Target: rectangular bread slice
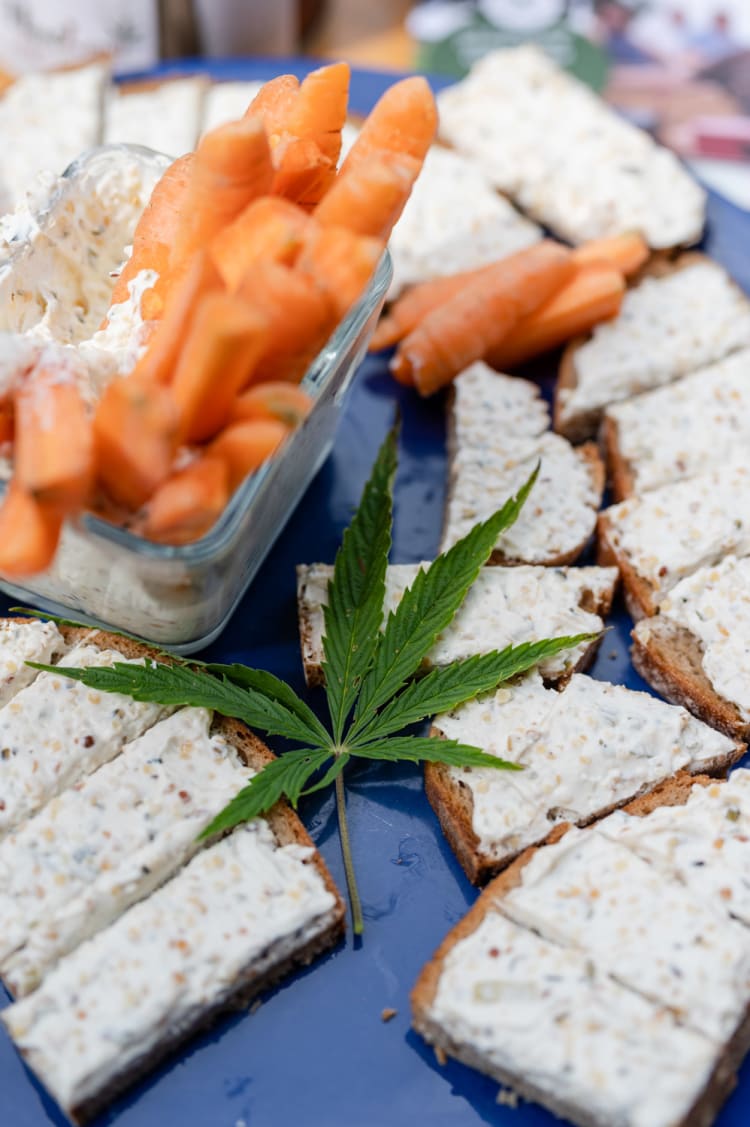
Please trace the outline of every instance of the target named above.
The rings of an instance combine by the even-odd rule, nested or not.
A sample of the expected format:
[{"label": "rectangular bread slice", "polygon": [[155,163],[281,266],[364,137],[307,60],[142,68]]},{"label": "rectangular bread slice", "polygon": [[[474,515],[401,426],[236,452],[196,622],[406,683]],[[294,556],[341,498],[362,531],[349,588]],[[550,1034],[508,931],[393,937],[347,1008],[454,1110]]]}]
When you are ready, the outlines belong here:
[{"label": "rectangular bread slice", "polygon": [[639,621],[633,632],[632,656],[635,667],[652,686],[668,699],[679,703],[704,720],[733,738],[746,739],[750,731],[750,558],[729,556],[716,566],[702,568],[678,583],[662,601],[657,616]]},{"label": "rectangular bread slice", "polygon": [[201,135],[219,126],[242,118],[250,103],[264,84],[259,81],[223,81],[213,83],[209,86],[203,104],[200,131]]},{"label": "rectangular bread slice", "polygon": [[743,349],[717,363],[694,372],[673,384],[610,407],[604,416],[602,440],[615,499],[619,500],[716,468],[728,460],[745,456],[750,438],[750,349]]},{"label": "rectangular bread slice", "polygon": [[125,143],[142,145],[174,157],[180,156],[195,149],[200,131],[203,101],[209,85],[208,80],[199,75],[150,83],[135,83],[112,90],[106,102],[104,130],[104,143]]},{"label": "rectangular bread slice", "polygon": [[[603,630],[603,619],[610,611],[617,575],[616,568],[548,568],[522,565],[513,568],[483,567],[450,626],[443,632],[424,663],[426,669],[523,642]],[[323,684],[322,670],[324,622],[323,613],[333,566],[315,564],[297,567],[298,616],[302,655],[307,685]],[[565,680],[575,671],[585,668],[594,658],[598,642],[583,643],[544,662],[540,668],[546,681]],[[385,615],[394,610],[422,567],[428,564],[389,565],[386,575]]]},{"label": "rectangular bread slice", "polygon": [[404,210],[391,235],[389,245],[394,271],[389,297],[394,298],[406,287],[442,276],[480,267],[528,246],[542,237],[540,228],[515,210],[511,203],[496,192],[479,163],[436,144],[428,153],[422,170]]},{"label": "rectangular bread slice", "polygon": [[502,535],[489,562],[512,564],[524,563],[554,566],[573,562],[584,549],[594,529],[604,486],[604,469],[594,443],[575,448],[564,439],[548,430],[549,413],[536,385],[495,372],[482,362],[473,365],[456,378],[448,432],[449,476],[442,544],[443,551],[469,532],[475,523],[492,515],[527,479],[540,461],[539,478],[517,522]]},{"label": "rectangular bread slice", "polygon": [[124,747],[120,755],[54,799],[0,842],[0,974],[10,992],[17,997],[32,991],[58,960],[173,875],[201,846],[197,839],[202,830],[239,792],[267,753],[250,733],[222,721],[212,725],[211,713],[204,709],[184,707]]},{"label": "rectangular bread slice", "polygon": [[702,567],[715,565],[728,554],[750,555],[750,458],[744,455],[705,473],[660,487],[605,509],[598,517],[598,562],[617,566],[622,577],[626,605],[634,620],[656,613],[660,604],[679,581]]},{"label": "rectangular bread slice", "polygon": [[[618,317],[598,325],[587,340],[570,343],[562,358],[555,400],[555,429],[575,442],[594,436],[607,407],[668,384],[750,345],[750,302],[721,266],[709,259],[691,254],[678,259],[665,274],[649,276],[626,292]],[[681,442],[683,435],[679,429],[672,434],[663,423],[658,440],[659,449]]]},{"label": "rectangular bread slice", "polygon": [[343,905],[325,867],[296,816],[281,803],[267,816],[242,826],[196,855],[178,875],[59,962],[35,992],[3,1011],[2,1020],[26,1062],[68,1116],[79,1122],[86,1120],[194,1032],[212,1022],[221,1012],[245,1003],[296,966],[309,962],[337,940],[343,931]]},{"label": "rectangular bread slice", "polygon": [[480,162],[491,181],[533,218],[572,243],[639,229],[653,248],[697,243],[704,224],[705,193],[673,154],[657,145],[652,138],[614,113],[591,89],[563,70],[534,45],[490,52],[474,65],[468,77],[438,94],[441,139]]},{"label": "rectangular bread slice", "polygon": [[[125,744],[142,734],[170,710],[149,702],[139,702],[118,694],[95,693],[80,683],[50,672],[42,672],[0,709],[0,839],[23,820],[32,815],[52,798],[117,755]],[[141,647],[127,639],[99,632],[61,627],[61,633],[69,647],[62,660],[69,666],[109,665],[118,661],[144,661]]]},{"label": "rectangular bread slice", "polygon": [[521,765],[522,771],[452,768],[437,764],[425,764],[425,790],[464,872],[475,883],[483,883],[529,846],[543,842],[559,823],[587,824],[681,772],[719,774],[742,756],[745,746],[700,723],[685,710],[668,705],[647,694],[575,674],[562,692],[546,688],[538,674],[533,672],[491,695],[473,701],[435,719],[431,733],[435,738],[454,738]]}]

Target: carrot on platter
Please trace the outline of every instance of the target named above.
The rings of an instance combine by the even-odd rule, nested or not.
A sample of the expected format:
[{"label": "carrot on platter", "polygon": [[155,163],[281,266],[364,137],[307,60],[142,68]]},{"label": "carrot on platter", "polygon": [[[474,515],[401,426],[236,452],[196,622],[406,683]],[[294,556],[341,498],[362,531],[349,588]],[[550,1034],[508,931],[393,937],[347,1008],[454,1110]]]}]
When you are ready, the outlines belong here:
[{"label": "carrot on platter", "polygon": [[290,428],[296,427],[306,418],[313,406],[313,399],[297,385],[284,381],[269,380],[251,386],[237,397],[233,405],[230,417],[231,422],[256,420],[263,421],[278,421]]},{"label": "carrot on platter", "polygon": [[9,483],[0,507],[0,573],[6,578],[14,579],[32,575],[46,569],[53,560],[59,539],[63,518],[60,513],[41,504],[13,478]]},{"label": "carrot on platter", "polygon": [[579,268],[569,282],[531,314],[521,320],[500,344],[485,356],[486,361],[499,370],[511,369],[529,360],[559,347],[574,337],[590,332],[598,322],[617,316],[625,290],[624,276],[616,269],[600,262],[593,262],[587,266]]},{"label": "carrot on platter", "polygon": [[211,253],[228,291],[234,291],[253,266],[263,259],[288,265],[293,262],[302,245],[304,234],[311,222],[308,214],[295,204],[278,196],[263,196],[249,204],[234,221],[222,229],[211,242]]},{"label": "carrot on platter", "polygon": [[649,258],[650,250],[647,243],[638,232],[629,232],[620,235],[600,238],[581,244],[572,251],[573,261],[579,266],[594,264],[607,264],[618,270],[627,277],[637,272]]},{"label": "carrot on platter", "polygon": [[130,510],[137,510],[170,474],[177,446],[178,416],[176,407],[168,390],[155,381],[132,375],[115,378],[106,388],[96,410],[93,427],[96,471],[98,481],[112,500]]},{"label": "carrot on platter", "polygon": [[209,455],[220,459],[227,465],[230,491],[234,491],[249,474],[257,470],[278,448],[290,432],[290,428],[278,420],[270,419],[251,419],[231,423],[210,443],[207,449]]},{"label": "carrot on platter", "polygon": [[447,384],[467,366],[497,348],[522,317],[528,315],[561,288],[574,271],[569,250],[551,241],[543,241],[497,262],[487,273],[471,282],[452,300],[433,309],[401,343],[391,362],[391,371],[400,382],[413,383],[421,395],[428,396]]},{"label": "carrot on platter", "polygon": [[230,496],[229,469],[222,459],[209,455],[202,455],[185,468],[173,474],[155,492],[147,506],[141,529],[146,538],[177,545],[184,544],[198,539],[208,531],[222,513]]},{"label": "carrot on platter", "polygon": [[21,386],[15,395],[15,423],[14,474],[22,488],[42,505],[58,510],[62,515],[80,509],[88,498],[93,482],[93,439],[90,413],[73,378],[65,371],[49,368],[35,370]]},{"label": "carrot on platter", "polygon": [[300,138],[310,138],[317,143],[322,153],[335,165],[339,158],[341,147],[341,132],[346,119],[350,78],[350,68],[347,62],[336,62],[311,71],[301,82],[297,97],[291,102],[284,127],[293,135]]},{"label": "carrot on platter", "polygon": [[388,312],[381,317],[369,345],[369,351],[376,351],[396,344],[415,328],[428,313],[459,295],[467,285],[484,276],[498,264],[493,263],[488,266],[443,277],[438,277],[410,287],[389,307]]},{"label": "carrot on platter", "polygon": [[383,239],[357,235],[345,228],[339,227],[320,227],[316,225],[307,234],[295,268],[313,279],[330,300],[336,317],[339,321],[362,295],[377,266],[384,249]]},{"label": "carrot on platter", "polygon": [[341,168],[341,174],[346,175],[359,165],[368,163],[373,155],[384,150],[395,153],[404,153],[422,162],[437,133],[438,117],[434,96],[426,80],[420,76],[412,76],[394,84],[383,94],[365,121]]},{"label": "carrot on platter", "polygon": [[322,226],[343,226],[357,234],[387,239],[392,229],[402,212],[422,164],[407,154],[396,155],[386,153],[354,167],[347,175],[339,175],[329,190],[314,210],[314,217]]},{"label": "carrot on platter", "polygon": [[178,411],[181,441],[202,441],[213,437],[226,423],[236,396],[249,381],[256,363],[263,352],[267,341],[267,324],[261,314],[247,305],[239,296],[222,293],[210,293],[203,296],[197,306],[183,345],[169,389]]}]

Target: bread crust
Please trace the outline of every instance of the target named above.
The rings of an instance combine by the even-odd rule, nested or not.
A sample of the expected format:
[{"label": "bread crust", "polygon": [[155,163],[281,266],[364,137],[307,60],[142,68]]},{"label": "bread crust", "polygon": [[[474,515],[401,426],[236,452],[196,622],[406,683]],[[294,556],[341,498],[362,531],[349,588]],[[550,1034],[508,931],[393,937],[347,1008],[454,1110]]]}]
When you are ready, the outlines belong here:
[{"label": "bread crust", "polygon": [[655,598],[655,590],[649,582],[638,574],[626,554],[617,550],[613,543],[613,529],[606,510],[597,517],[597,563],[601,566],[617,566],[620,575],[626,608],[635,622],[657,613],[658,607]]}]

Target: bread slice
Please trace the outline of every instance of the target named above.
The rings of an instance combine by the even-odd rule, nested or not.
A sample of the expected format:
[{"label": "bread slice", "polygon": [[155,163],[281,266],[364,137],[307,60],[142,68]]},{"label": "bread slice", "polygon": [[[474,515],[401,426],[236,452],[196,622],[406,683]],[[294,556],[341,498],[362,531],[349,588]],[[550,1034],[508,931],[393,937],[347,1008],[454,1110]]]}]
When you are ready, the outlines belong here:
[{"label": "bread slice", "polygon": [[469,76],[439,93],[440,138],[481,163],[489,179],[527,214],[571,243],[634,230],[641,231],[651,247],[671,247],[698,242],[704,221],[705,194],[678,159],[612,110],[586,86],[560,68],[536,46],[528,45],[490,52],[472,66]]},{"label": "bread slice", "polygon": [[[514,644],[550,637],[600,632],[612,603],[617,575],[616,568],[553,568],[522,566],[512,568],[484,567],[450,626],[443,632],[424,664],[428,668]],[[323,684],[323,610],[327,600],[327,587],[334,570],[330,565],[317,564],[297,567],[299,632],[307,685]],[[567,680],[573,672],[587,667],[594,658],[600,639],[552,657],[540,667],[546,682]],[[406,588],[412,584],[422,564],[389,565],[386,576],[385,614],[396,608]]]},{"label": "bread slice", "polygon": [[539,478],[517,522],[503,534],[490,558],[490,563],[560,565],[571,563],[582,553],[592,534],[604,487],[604,468],[594,443],[574,448],[564,439],[548,431],[549,412],[535,384],[498,373],[481,362],[471,366],[456,379],[448,427],[449,476],[442,544],[443,551],[467,533],[476,522],[489,516],[517,491],[540,462]]},{"label": "bread slice", "polygon": [[715,565],[728,554],[750,555],[750,458],[744,453],[711,471],[654,489],[604,510],[598,517],[598,562],[603,565],[617,565],[622,578],[626,604],[634,620],[656,613],[661,602],[679,581],[702,567]]},{"label": "bread slice", "polygon": [[[675,259],[660,276],[649,275],[626,292],[619,316],[596,327],[590,337],[577,339],[567,346],[561,359],[554,409],[554,429],[574,442],[593,437],[608,406],[663,386],[750,346],[750,302],[721,266],[706,257],[692,253]],[[668,441],[671,435],[663,428],[661,441]]]},{"label": "bread slice", "polygon": [[111,90],[106,103],[103,142],[142,145],[173,157],[180,156],[193,150],[197,144],[203,112],[203,104],[209,85],[208,79],[202,76],[173,77],[156,82],[131,83],[126,86]]},{"label": "bread slice", "polygon": [[[700,866],[683,862],[706,857],[713,874],[721,875],[722,859],[715,846],[716,827],[705,813],[712,803],[717,824],[730,812],[733,841],[731,887],[741,880],[747,865],[747,814],[721,792],[733,786],[684,776],[659,797],[672,806],[653,809],[649,797],[642,798],[588,831],[558,832],[563,842],[527,852],[492,883],[425,966],[412,993],[413,1025],[434,1046],[584,1127],[608,1127],[613,1122],[647,1122],[655,1127],[708,1127],[736,1081],[736,1071],[750,1043],[746,932],[729,915],[733,905],[723,880],[707,885]],[[651,966],[676,951],[674,975],[664,987]],[[608,949],[604,941],[610,908],[622,929]],[[680,883],[684,879],[699,885],[708,910]],[[674,983],[691,1004],[676,1015]],[[678,852],[666,851],[670,824],[679,834]],[[566,878],[565,864],[577,852],[585,861]],[[579,932],[572,925],[582,900],[587,919]],[[699,920],[706,926],[691,961],[690,936],[700,932]],[[618,902],[609,891],[634,874]],[[614,870],[600,864],[601,855],[619,858]],[[711,945],[724,954],[723,966],[711,959]],[[533,904],[534,932],[522,920]],[[648,910],[654,896],[661,902],[655,913]],[[647,997],[654,989],[667,1005]],[[712,993],[701,973],[715,980]],[[642,1010],[629,1014],[628,999]],[[675,977],[687,969],[687,984]]]},{"label": "bread slice", "polygon": [[584,826],[681,772],[721,774],[744,754],[744,745],[696,721],[690,714],[644,694],[575,674],[561,693],[544,687],[538,674],[532,673],[490,696],[469,703],[434,720],[431,736],[457,739],[519,764],[525,769],[514,773],[491,769],[450,768],[440,764],[425,764],[425,791],[446,836],[470,881],[480,884],[507,866],[525,847],[545,841],[556,825],[571,821]]},{"label": "bread slice", "polygon": [[237,120],[243,117],[250,103],[264,85],[259,81],[219,81],[211,84],[207,92],[203,105],[203,112],[200,130],[201,135],[229,122]]},{"label": "bread slice", "polygon": [[632,662],[643,677],[668,699],[681,703],[696,715],[733,738],[746,739],[750,731],[750,701],[747,688],[750,645],[750,617],[747,610],[747,591],[750,580],[750,559],[729,556],[715,567],[702,568],[680,582],[662,602],[657,616],[639,622],[633,632]]}]

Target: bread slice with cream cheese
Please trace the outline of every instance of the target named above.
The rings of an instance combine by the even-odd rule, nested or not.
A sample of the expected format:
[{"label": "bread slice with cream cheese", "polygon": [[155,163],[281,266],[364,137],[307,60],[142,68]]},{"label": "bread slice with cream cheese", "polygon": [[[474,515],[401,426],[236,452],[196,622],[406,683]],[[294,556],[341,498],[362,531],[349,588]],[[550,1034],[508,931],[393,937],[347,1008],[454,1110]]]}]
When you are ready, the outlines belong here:
[{"label": "bread slice with cream cheese", "polygon": [[173,157],[177,157],[193,150],[197,144],[203,112],[203,104],[209,85],[208,80],[201,76],[188,76],[150,82],[131,83],[111,90],[106,103],[103,141],[107,143],[122,143],[142,145]]}]

